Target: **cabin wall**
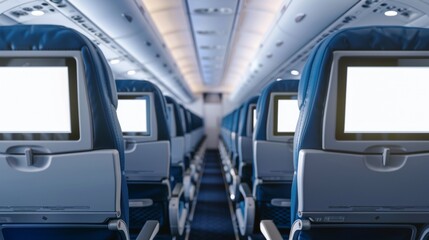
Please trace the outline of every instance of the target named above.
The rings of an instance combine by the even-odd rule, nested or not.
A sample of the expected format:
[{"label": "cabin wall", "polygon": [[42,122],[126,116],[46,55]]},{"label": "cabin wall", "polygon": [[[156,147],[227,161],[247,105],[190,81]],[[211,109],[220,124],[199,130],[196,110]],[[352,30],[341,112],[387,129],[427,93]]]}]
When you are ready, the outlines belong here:
[{"label": "cabin wall", "polygon": [[189,104],[185,104],[185,107],[191,111],[192,112],[201,117],[203,116],[204,110],[204,105],[203,98],[201,94],[197,94],[199,95],[196,95],[196,100]]},{"label": "cabin wall", "polygon": [[217,149],[218,147],[219,142],[220,126],[222,115],[222,105],[219,103],[206,103],[204,106],[205,132],[206,130],[207,138],[207,148],[210,149]]}]

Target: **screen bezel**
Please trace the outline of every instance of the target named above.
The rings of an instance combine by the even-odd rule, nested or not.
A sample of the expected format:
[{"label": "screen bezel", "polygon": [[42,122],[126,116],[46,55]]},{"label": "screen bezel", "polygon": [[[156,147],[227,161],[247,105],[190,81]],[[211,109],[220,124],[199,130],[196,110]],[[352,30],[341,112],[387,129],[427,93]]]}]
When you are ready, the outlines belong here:
[{"label": "screen bezel", "polygon": [[338,87],[337,91],[336,124],[335,136],[337,140],[386,140],[390,141],[405,140],[429,140],[429,133],[352,133],[344,131],[345,119],[346,96],[347,76],[347,67],[385,67],[406,66],[413,67],[424,66],[429,67],[429,65],[419,65],[415,64],[411,65],[400,65],[399,61],[404,59],[415,60],[429,60],[429,57],[417,56],[379,56],[343,56],[338,59]]},{"label": "screen bezel", "polygon": [[[278,129],[278,106],[279,100],[297,100],[297,95],[295,94],[291,94],[287,95],[275,95],[273,98],[274,103],[273,106],[273,135],[276,136],[294,136],[295,132],[296,131],[290,132],[279,132]],[[297,104],[297,108],[298,110],[298,106]]]},{"label": "screen bezel", "polygon": [[332,62],[325,67],[326,77],[326,81],[329,81],[327,88],[327,94],[325,102],[320,104],[324,104],[324,111],[321,110],[323,115],[322,130],[320,138],[322,138],[322,149],[335,151],[367,153],[376,154],[382,154],[386,148],[389,148],[391,153],[401,153],[427,151],[429,140],[361,140],[340,140],[336,138],[337,116],[338,71],[338,59],[345,56],[364,57],[385,56],[404,57],[422,57],[429,58],[429,51],[387,51],[383,50],[377,51],[355,51],[339,50],[332,52]]},{"label": "screen bezel", "polygon": [[[77,61],[75,57],[67,56],[33,56],[0,56],[0,67],[54,67],[63,66],[67,67],[68,71],[69,96],[70,110],[70,115],[71,133],[52,133],[38,132],[30,133],[14,132],[0,133],[0,141],[28,141],[26,140],[35,141],[75,141],[80,139],[79,112],[77,84]],[[14,63],[7,63],[12,60],[18,61],[20,64]],[[46,63],[48,60],[49,64]],[[25,64],[20,63],[24,62]]]},{"label": "screen bezel", "polygon": [[118,103],[120,99],[121,100],[135,100],[142,99],[146,100],[146,119],[147,131],[145,132],[124,132],[121,130],[124,137],[146,136],[151,136],[151,120],[150,107],[151,109],[150,97],[147,95],[137,95],[123,94],[119,93],[118,96]]}]

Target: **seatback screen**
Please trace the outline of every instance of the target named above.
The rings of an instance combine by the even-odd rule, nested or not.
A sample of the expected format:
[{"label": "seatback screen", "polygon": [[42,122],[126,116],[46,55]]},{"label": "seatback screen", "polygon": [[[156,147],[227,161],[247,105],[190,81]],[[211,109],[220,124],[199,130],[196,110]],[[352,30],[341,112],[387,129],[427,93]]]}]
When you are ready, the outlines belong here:
[{"label": "seatback screen", "polygon": [[21,58],[0,58],[0,112],[2,116],[0,119],[0,140],[75,140],[79,139],[79,128],[77,94],[76,61],[74,58],[38,58],[25,57]]},{"label": "seatback screen", "polygon": [[148,99],[144,98],[124,99],[120,97],[118,101],[117,113],[121,128],[124,135],[148,135]]},{"label": "seatback screen", "polygon": [[337,120],[337,139],[392,140],[420,139],[429,133],[429,111],[427,107],[429,96],[427,89],[429,89],[429,68],[427,59],[407,59],[387,57],[361,59],[351,58],[340,59],[339,70]]},{"label": "seatback screen", "polygon": [[293,135],[295,131],[299,115],[299,110],[297,101],[296,96],[274,96],[274,135]]}]

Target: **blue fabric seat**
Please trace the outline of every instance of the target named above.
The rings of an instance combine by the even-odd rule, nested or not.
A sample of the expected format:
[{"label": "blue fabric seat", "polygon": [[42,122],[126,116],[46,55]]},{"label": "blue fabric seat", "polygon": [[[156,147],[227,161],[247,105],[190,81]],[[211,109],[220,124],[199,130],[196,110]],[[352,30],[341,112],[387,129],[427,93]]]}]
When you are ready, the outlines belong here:
[{"label": "blue fabric seat", "polygon": [[[421,146],[421,141],[409,140],[415,143],[413,147],[420,147],[419,151],[406,147],[407,141],[375,140],[371,143],[361,139],[344,141],[335,140],[335,144],[325,145],[335,133],[327,126],[336,120],[336,114],[327,114],[336,106],[336,102],[328,101],[330,94],[335,91],[332,85],[338,70],[332,67],[335,60],[334,54],[343,51],[343,56],[351,55],[356,57],[356,53],[364,53],[362,57],[368,55],[374,59],[378,58],[382,55],[380,51],[390,51],[390,56],[401,56],[401,52],[408,51],[415,53],[429,50],[429,31],[425,29],[400,27],[382,26],[384,27],[365,27],[346,29],[339,31],[326,39],[315,47],[308,59],[301,78],[298,97],[300,110],[300,115],[295,136],[294,159],[295,174],[293,183],[291,220],[295,221],[294,228],[291,233],[295,239],[415,239],[417,228],[428,221],[409,213],[400,216],[395,214],[403,210],[402,204],[412,207],[422,199],[426,199],[426,194],[418,191],[419,198],[411,197],[417,193],[411,189],[419,189],[419,183],[410,179],[419,179],[424,182],[425,174],[415,171],[411,177],[403,170],[412,166],[412,160],[386,174],[364,168],[353,167],[353,171],[347,173],[342,171],[353,163],[354,156],[368,159],[378,154],[377,161],[381,161],[382,155],[388,157],[379,152],[382,147],[388,148],[392,145],[402,146],[404,150],[399,155],[412,158],[417,156],[420,151],[421,157],[427,159],[426,153],[429,149]],[[337,205],[353,206],[357,204],[363,208],[333,209],[325,212],[326,216],[332,215],[332,222],[327,222],[327,218],[310,216],[319,212],[325,201],[330,201]],[[360,143],[379,146],[378,150],[350,150],[351,145]],[[374,191],[374,187],[392,175],[398,176],[389,181],[392,188],[381,187]],[[330,188],[339,190],[339,195],[335,196],[326,192],[324,186],[330,183]],[[343,184],[348,184],[350,173],[353,173],[354,180],[352,185],[345,186],[344,190],[337,187]],[[380,204],[387,207],[375,211],[369,204]],[[310,167],[317,163],[324,167],[312,172]],[[317,191],[307,180],[306,176],[319,186]],[[319,206],[313,204],[316,199],[307,197],[316,193]],[[373,218],[365,218],[363,214],[372,213],[377,216]],[[368,173],[378,182],[369,182]],[[338,78],[338,84],[346,79]],[[314,206],[310,214],[308,206]],[[397,201],[401,200],[401,205],[396,205]],[[362,98],[365,98],[365,92],[362,92]],[[313,157],[317,157],[317,161],[312,161]],[[359,194],[361,190],[368,194]],[[338,214],[343,221],[338,221]],[[422,214],[426,211],[422,210],[418,214]],[[354,220],[360,216],[360,221]],[[419,163],[424,165],[426,160]],[[388,159],[385,165],[389,166]],[[407,221],[404,216],[410,217]],[[366,206],[366,211],[361,211]],[[334,176],[331,180],[328,176]],[[392,215],[386,219],[386,215]]]},{"label": "blue fabric seat", "polygon": [[[26,159],[27,163],[23,171],[10,171],[15,165],[1,165],[0,170],[2,177],[0,188],[2,196],[0,202],[0,219],[9,219],[0,223],[0,238],[5,240],[24,239],[128,239],[127,223],[128,219],[128,194],[123,173],[124,165],[124,149],[122,136],[115,110],[117,103],[114,81],[107,63],[101,51],[89,40],[78,32],[61,26],[39,25],[0,26],[0,48],[3,52],[2,58],[10,52],[14,53],[11,58],[33,57],[37,63],[50,65],[53,57],[67,56],[75,59],[78,71],[68,68],[76,77],[76,96],[78,129],[79,139],[60,138],[58,134],[50,139],[49,134],[7,134],[1,133],[0,150],[0,157],[16,163]],[[72,109],[74,102],[74,93],[70,90]],[[8,103],[8,105],[17,104],[15,100]],[[33,76],[36,82],[41,76]],[[50,89],[54,86],[41,86]],[[28,119],[32,121],[31,113]],[[69,82],[69,86],[75,85]]]},{"label": "blue fabric seat", "polygon": [[130,99],[146,99],[146,110],[147,133],[141,135],[124,133],[125,145],[125,170],[129,192],[130,206],[130,232],[135,233],[149,220],[158,220],[160,224],[160,235],[179,235],[183,234],[184,226],[184,221],[187,215],[187,209],[185,205],[183,193],[183,186],[181,182],[174,181],[175,185],[173,189],[170,185],[171,173],[171,138],[169,130],[166,101],[159,88],[150,82],[142,80],[116,80],[116,84],[119,101]]},{"label": "blue fabric seat", "polygon": [[185,141],[184,136],[185,132],[181,120],[179,111],[180,111],[178,103],[172,98],[166,95],[166,101],[169,108],[170,108],[169,113],[169,119],[170,123],[169,125],[170,129],[171,145],[171,151],[170,184],[174,189],[175,182],[183,182],[183,175],[185,170],[183,161],[185,156]]},{"label": "blue fabric seat", "polygon": [[256,106],[259,96],[254,96],[246,101],[243,105],[240,112],[240,120],[238,130],[238,144],[237,148],[238,154],[238,173],[240,177],[240,182],[244,182],[250,186],[252,185],[252,171],[253,155],[253,144],[252,140],[253,136],[253,127],[255,123],[253,117],[253,111],[256,110]]},{"label": "blue fabric seat", "polygon": [[[297,93],[299,80],[283,80],[281,81],[276,81],[264,88],[260,95],[256,105],[257,117],[256,125],[253,134],[253,178],[250,186],[244,183],[240,184],[240,198],[236,210],[241,235],[248,235],[253,233],[259,233],[258,223],[262,220],[271,218],[282,231],[288,231],[290,227],[290,220],[288,219],[290,210],[290,191],[293,173],[292,145],[293,131],[285,135],[277,136],[274,132],[277,111],[276,106],[277,97],[285,97],[290,98],[295,101]],[[252,205],[249,195],[253,196],[254,200],[253,210],[247,205]],[[299,107],[293,109],[296,113]],[[285,112],[287,117],[289,112]],[[243,205],[243,201],[248,203]]]}]

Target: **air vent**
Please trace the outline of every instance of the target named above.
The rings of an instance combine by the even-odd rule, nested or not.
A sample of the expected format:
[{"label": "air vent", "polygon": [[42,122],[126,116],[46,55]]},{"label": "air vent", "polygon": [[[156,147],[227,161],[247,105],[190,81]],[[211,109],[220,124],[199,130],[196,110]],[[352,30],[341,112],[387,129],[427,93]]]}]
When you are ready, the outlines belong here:
[{"label": "air vent", "polygon": [[200,49],[209,50],[221,49],[225,48],[221,45],[202,45],[201,44]]},{"label": "air vent", "polygon": [[194,8],[194,13],[204,15],[225,15],[232,14],[232,12],[233,12],[231,8],[196,8],[195,10]]},{"label": "air vent", "polygon": [[223,31],[207,30],[197,30],[196,33],[200,35],[224,35],[227,34]]}]

